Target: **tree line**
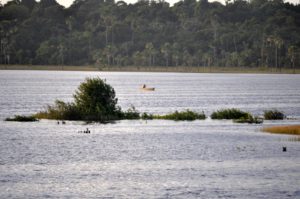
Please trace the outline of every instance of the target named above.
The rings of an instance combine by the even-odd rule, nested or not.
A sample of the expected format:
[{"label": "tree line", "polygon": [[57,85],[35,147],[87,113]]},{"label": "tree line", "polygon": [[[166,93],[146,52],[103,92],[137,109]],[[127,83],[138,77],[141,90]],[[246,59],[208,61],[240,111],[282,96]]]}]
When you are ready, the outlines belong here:
[{"label": "tree line", "polygon": [[205,0],[186,0],[180,1],[171,6],[166,2],[160,0],[158,1],[141,0],[133,4],[128,4],[124,1],[104,0],[76,0],[69,8],[65,8],[53,0],[13,0],[4,5],[0,4],[0,64],[70,65],[129,66],[184,66],[257,67],[296,68],[300,63],[300,5],[285,3],[281,0],[244,0],[226,1],[225,5],[218,2],[209,2]]}]

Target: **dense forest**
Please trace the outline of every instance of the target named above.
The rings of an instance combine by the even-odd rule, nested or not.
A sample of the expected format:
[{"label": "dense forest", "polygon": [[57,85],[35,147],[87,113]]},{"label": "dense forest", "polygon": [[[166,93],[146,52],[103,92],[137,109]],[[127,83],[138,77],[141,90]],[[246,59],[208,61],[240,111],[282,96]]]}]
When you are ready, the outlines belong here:
[{"label": "dense forest", "polygon": [[228,0],[225,5],[215,2],[188,0],[180,1],[172,6],[163,1],[155,1],[141,0],[134,4],[128,4],[124,1],[104,0],[76,0],[69,8],[65,8],[53,0],[42,0],[38,2],[34,0],[13,0],[4,5],[0,4],[0,33],[1,49],[0,64],[69,65],[126,66],[185,66],[258,67],[294,68],[300,65],[300,5],[295,5],[278,0],[252,0],[248,1],[240,0],[233,1]]}]

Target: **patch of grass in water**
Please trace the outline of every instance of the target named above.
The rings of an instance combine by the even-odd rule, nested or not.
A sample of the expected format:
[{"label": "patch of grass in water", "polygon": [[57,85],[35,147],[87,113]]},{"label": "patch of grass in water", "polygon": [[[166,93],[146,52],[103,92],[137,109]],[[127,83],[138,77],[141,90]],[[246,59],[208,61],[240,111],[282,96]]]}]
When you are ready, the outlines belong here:
[{"label": "patch of grass in water", "polygon": [[263,119],[258,117],[253,117],[253,116],[249,114],[248,117],[244,118],[245,117],[235,120],[234,121],[234,122],[239,123],[244,123],[255,124],[259,124],[263,123]]},{"label": "patch of grass in water", "polygon": [[28,116],[16,115],[12,118],[6,118],[5,121],[9,121],[24,122],[35,122],[39,120],[37,119],[33,116]]},{"label": "patch of grass in water", "polygon": [[216,111],[211,114],[211,118],[214,119],[235,119],[248,118],[250,114],[246,112],[245,112],[238,109],[233,108],[229,109],[223,109]]},{"label": "patch of grass in water", "polygon": [[286,118],[285,114],[282,112],[275,109],[273,110],[265,110],[264,113],[264,119],[269,120],[284,120],[282,119]]},{"label": "patch of grass in water", "polygon": [[189,121],[198,120],[202,120],[206,119],[206,117],[204,113],[199,113],[188,110],[184,111],[180,111],[182,112],[176,111],[173,113],[168,114],[164,115],[152,115],[153,119],[157,119],[172,120],[178,121],[183,120]]}]

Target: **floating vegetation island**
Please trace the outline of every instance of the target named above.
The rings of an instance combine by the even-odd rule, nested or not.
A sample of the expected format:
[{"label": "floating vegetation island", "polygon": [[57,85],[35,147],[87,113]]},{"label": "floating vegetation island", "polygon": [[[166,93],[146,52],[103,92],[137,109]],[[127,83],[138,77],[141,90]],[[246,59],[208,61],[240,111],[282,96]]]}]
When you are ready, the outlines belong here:
[{"label": "floating vegetation island", "polygon": [[[155,119],[180,121],[184,120],[188,121],[199,120],[203,120],[207,118],[203,111],[200,113],[189,110],[179,111],[163,115],[157,115],[146,113],[141,113],[136,110],[134,106],[133,106],[126,111],[123,111],[120,106],[117,105],[118,100],[116,97],[115,91],[107,82],[98,77],[94,78],[88,78],[82,83],[81,83],[73,96],[75,101],[66,103],[57,99],[53,105],[49,105],[45,110],[29,116],[23,116],[17,115],[13,118],[7,118],[6,121],[34,122],[40,119],[65,120],[77,120],[91,122],[97,122],[104,123],[116,120],[131,120],[136,119],[151,120]],[[221,119],[232,120],[238,123],[250,123],[259,124],[263,122],[263,118],[256,117],[247,112],[242,111],[238,109],[232,108],[230,109],[223,109],[216,111],[211,114],[211,119],[223,120]],[[264,119],[282,119],[286,116],[281,112],[277,110],[264,111]]]}]

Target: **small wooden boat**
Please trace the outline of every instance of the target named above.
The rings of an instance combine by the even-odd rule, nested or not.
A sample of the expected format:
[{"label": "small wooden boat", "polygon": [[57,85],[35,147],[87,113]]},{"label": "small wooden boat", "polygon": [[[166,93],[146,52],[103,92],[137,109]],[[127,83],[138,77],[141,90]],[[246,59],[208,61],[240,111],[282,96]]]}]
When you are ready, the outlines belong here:
[{"label": "small wooden boat", "polygon": [[155,91],[155,88],[151,87],[146,87],[145,83],[140,89],[146,91]]},{"label": "small wooden boat", "polygon": [[155,88],[143,88],[142,86],[141,90],[148,91],[155,91]]}]

